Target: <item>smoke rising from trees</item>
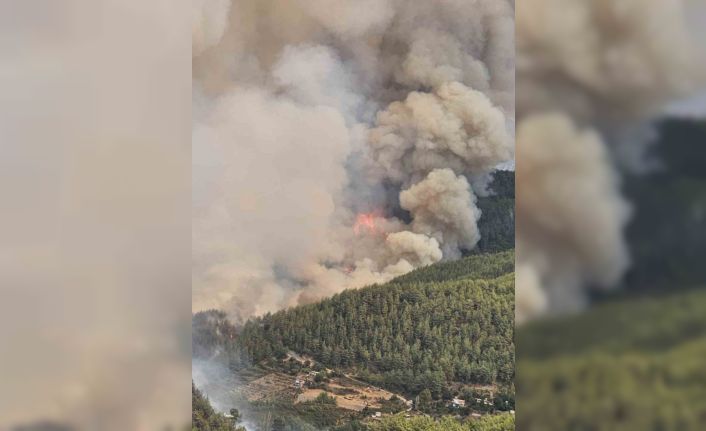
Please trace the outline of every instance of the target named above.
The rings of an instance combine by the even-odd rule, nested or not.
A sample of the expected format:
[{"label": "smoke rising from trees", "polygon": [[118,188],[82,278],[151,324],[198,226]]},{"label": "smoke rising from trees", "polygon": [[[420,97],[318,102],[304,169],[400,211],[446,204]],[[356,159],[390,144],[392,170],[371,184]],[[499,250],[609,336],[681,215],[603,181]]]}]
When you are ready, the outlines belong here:
[{"label": "smoke rising from trees", "polygon": [[221,308],[237,320],[327,296],[344,289],[382,281],[474,248],[479,239],[477,223],[482,214],[476,206],[476,196],[486,193],[483,186],[497,165],[511,163],[514,155],[514,4],[505,0],[417,2],[408,0],[330,1],[243,0],[231,2],[202,0],[194,3],[193,40],[193,268],[194,310]]},{"label": "smoke rising from trees", "polygon": [[690,22],[698,2],[674,0],[526,0],[517,4],[517,102],[518,106],[517,175],[517,320],[523,321],[539,315],[580,309],[586,302],[588,289],[615,287],[630,264],[623,231],[629,219],[629,205],[621,195],[619,168],[629,166],[636,170],[649,169],[651,164],[645,158],[646,134],[633,132],[644,128],[642,124],[660,113],[668,102],[684,96],[703,82],[703,53],[697,49],[698,36]]}]

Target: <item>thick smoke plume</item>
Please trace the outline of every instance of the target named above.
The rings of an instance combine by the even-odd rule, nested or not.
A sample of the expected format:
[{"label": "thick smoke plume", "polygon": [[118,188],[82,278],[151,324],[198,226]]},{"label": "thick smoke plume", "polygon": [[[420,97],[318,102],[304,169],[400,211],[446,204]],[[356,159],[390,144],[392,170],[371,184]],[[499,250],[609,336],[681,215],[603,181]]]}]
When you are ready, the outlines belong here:
[{"label": "thick smoke plume", "polygon": [[[519,125],[517,136],[517,191],[516,212],[523,215],[517,219],[517,251],[520,261],[517,277],[522,286],[516,293],[518,316],[522,318],[535,311],[545,311],[547,300],[537,296],[547,295],[551,297],[551,306],[567,310],[581,307],[585,298],[580,292],[586,284],[607,288],[616,285],[628,265],[628,253],[622,237],[622,229],[629,215],[629,207],[619,194],[616,175],[611,168],[609,156],[602,140],[594,131],[581,131],[563,114],[544,114],[525,118]],[[543,292],[537,285],[541,280]]]},{"label": "thick smoke plume", "polygon": [[221,308],[237,320],[327,296],[347,288],[384,281],[418,267],[457,256],[475,247],[479,239],[477,223],[482,214],[476,206],[476,196],[486,193],[483,186],[498,165],[512,164],[514,146],[514,3],[506,0],[446,0],[428,3],[408,0],[321,1],[303,0],[200,0],[194,2],[193,34],[193,262],[194,310]]},{"label": "thick smoke plume", "polygon": [[60,0],[48,2],[0,2],[0,47],[3,59],[0,106],[0,238],[0,429],[58,429],[115,431],[181,429],[190,421],[189,377],[191,373],[189,264],[191,256],[189,204],[190,172],[190,90],[189,57],[182,54],[189,41],[190,8],[168,0]]},{"label": "thick smoke plume", "polygon": [[457,176],[451,169],[433,170],[425,179],[400,193],[400,201],[402,208],[410,212],[413,218],[412,229],[416,232],[420,232],[443,244],[447,256],[452,255],[462,249],[472,249],[480,238],[476,224],[481,212],[475,207],[475,197],[466,179],[462,176]]},{"label": "thick smoke plume", "polygon": [[616,285],[630,264],[622,233],[629,218],[629,204],[621,197],[618,170],[627,167],[650,169],[644,157],[645,139],[635,139],[634,129],[660,112],[668,102],[683,96],[703,82],[703,57],[696,47],[698,40],[688,18],[697,2],[673,0],[525,0],[517,4],[517,96],[519,124],[517,146],[517,319],[522,321],[546,312],[559,312],[577,309],[585,303],[587,288],[608,288]]}]

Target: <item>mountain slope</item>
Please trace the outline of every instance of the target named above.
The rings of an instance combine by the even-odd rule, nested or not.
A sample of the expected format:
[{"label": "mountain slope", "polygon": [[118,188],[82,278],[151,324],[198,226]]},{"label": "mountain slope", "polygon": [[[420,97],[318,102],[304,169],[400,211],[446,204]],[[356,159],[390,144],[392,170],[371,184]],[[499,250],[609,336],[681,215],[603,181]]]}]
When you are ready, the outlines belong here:
[{"label": "mountain slope", "polygon": [[514,250],[507,251],[489,254],[476,254],[454,261],[442,262],[412,271],[406,274],[393,279],[390,283],[395,284],[401,284],[448,281],[464,279],[492,279],[514,272]]},{"label": "mountain slope", "polygon": [[[491,254],[475,254],[454,262],[443,262],[417,270],[384,284],[346,291],[317,303],[297,307],[253,319],[238,327],[229,322],[224,313],[216,311],[197,313],[193,318],[193,355],[223,364],[242,382],[232,400],[225,404],[234,404],[248,412],[250,420],[266,429],[274,418],[281,418],[291,430],[326,429],[368,429],[371,409],[383,412],[383,417],[412,408],[412,418],[391,419],[389,430],[394,430],[397,422],[414,418],[427,413],[436,416],[462,416],[467,422],[472,414],[514,409],[514,354],[513,331],[514,305],[514,250]],[[465,408],[458,409],[448,406],[455,395],[469,400]],[[294,384],[320,370],[319,379],[308,380],[305,388]],[[326,400],[309,399],[322,391],[334,397]],[[365,403],[366,409],[351,407],[359,403]]]},{"label": "mountain slope", "polygon": [[257,362],[272,356],[281,357],[289,350],[310,355],[328,367],[351,369],[366,380],[406,394],[416,394],[428,388],[436,399],[451,382],[486,384],[512,382],[514,368],[513,339],[514,280],[511,268],[512,253],[506,252],[488,256],[472,256],[450,264],[444,263],[419,270],[382,285],[347,291],[318,303],[294,308],[250,321],[243,328],[237,339],[238,345],[248,351],[252,359]]},{"label": "mountain slope", "polygon": [[575,429],[668,430],[703,430],[706,425],[706,376],[703,359],[706,355],[706,290],[702,289],[652,297],[632,298],[598,306],[578,316],[556,319],[527,326],[518,330],[517,388],[523,411],[518,418],[518,429],[530,431]]},{"label": "mountain slope", "polygon": [[497,415],[491,416],[485,416],[481,419],[464,423],[448,417],[438,421],[428,417],[417,417],[412,419],[408,419],[401,416],[395,416],[384,418],[379,422],[371,424],[370,431],[407,431],[412,430],[417,431],[421,430],[426,431],[515,431],[515,421],[514,414],[506,413]]}]

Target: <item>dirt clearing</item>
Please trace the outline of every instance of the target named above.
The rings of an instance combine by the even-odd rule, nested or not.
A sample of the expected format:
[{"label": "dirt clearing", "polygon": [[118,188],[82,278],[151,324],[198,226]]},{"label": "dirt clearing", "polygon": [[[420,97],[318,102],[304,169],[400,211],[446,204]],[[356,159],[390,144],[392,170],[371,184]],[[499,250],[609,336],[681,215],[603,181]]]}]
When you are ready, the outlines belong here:
[{"label": "dirt clearing", "polygon": [[395,394],[388,391],[359,382],[349,378],[333,378],[321,389],[304,389],[297,397],[295,403],[311,401],[315,400],[321,393],[325,393],[329,396],[335,398],[338,406],[344,409],[356,411],[361,411],[366,407],[373,409],[381,407],[381,401],[390,400]]}]

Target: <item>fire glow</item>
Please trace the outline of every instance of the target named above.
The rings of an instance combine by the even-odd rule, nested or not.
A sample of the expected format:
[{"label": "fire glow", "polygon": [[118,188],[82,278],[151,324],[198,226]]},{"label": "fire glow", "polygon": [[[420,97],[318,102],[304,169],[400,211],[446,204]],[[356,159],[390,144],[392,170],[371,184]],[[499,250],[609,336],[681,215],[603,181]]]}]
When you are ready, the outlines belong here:
[{"label": "fire glow", "polygon": [[374,213],[362,213],[357,215],[353,228],[355,234],[360,235],[365,233],[372,234],[376,234],[380,232],[379,228],[376,223],[376,219],[378,216]]}]

